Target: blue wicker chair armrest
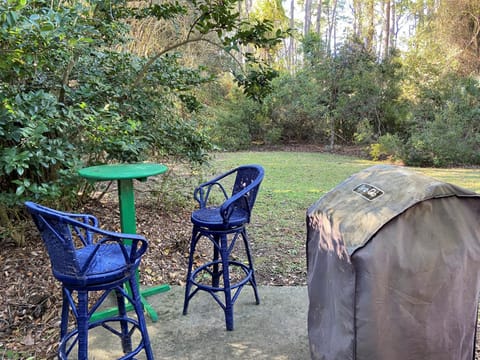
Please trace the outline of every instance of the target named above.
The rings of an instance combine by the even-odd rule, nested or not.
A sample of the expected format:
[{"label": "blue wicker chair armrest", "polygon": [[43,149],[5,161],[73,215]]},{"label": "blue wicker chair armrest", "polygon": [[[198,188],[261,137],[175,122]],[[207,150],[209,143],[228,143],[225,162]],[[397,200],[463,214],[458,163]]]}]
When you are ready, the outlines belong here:
[{"label": "blue wicker chair armrest", "polygon": [[[97,244],[102,245],[106,244],[112,241],[118,243],[121,247],[125,257],[127,255],[130,262],[133,262],[140,258],[146,251],[148,247],[148,240],[144,237],[140,235],[133,234],[119,233],[101,230],[96,232],[106,236],[97,242]],[[128,247],[131,249],[129,254],[126,246],[126,241],[131,243],[128,243]]]},{"label": "blue wicker chair armrest", "polygon": [[35,204],[36,206],[46,212],[52,213],[56,215],[62,215],[76,220],[79,219],[84,223],[89,225],[91,226],[98,227],[99,221],[98,223],[98,219],[94,216],[89,214],[73,213],[56,210],[53,212],[50,208],[37,204]]},{"label": "blue wicker chair armrest", "polygon": [[199,203],[201,209],[207,207],[209,200],[210,194],[214,187],[218,187],[223,194],[226,201],[227,198],[228,200],[228,195],[221,183],[217,182],[208,182],[197,187],[194,192],[194,196],[195,200]]},{"label": "blue wicker chair armrest", "polygon": [[229,176],[237,171],[235,168],[210,180],[199,185],[194,191],[194,196],[195,200],[199,203],[201,208],[207,207],[209,197],[212,189],[215,186],[219,186],[224,195],[226,200],[229,197],[226,191],[219,181]]},{"label": "blue wicker chair armrest", "polygon": [[148,245],[148,241],[143,236],[131,234],[118,233],[97,229],[93,232],[103,236],[95,242],[95,249],[90,254],[83,265],[80,273],[85,273],[89,268],[97,253],[102,246],[108,246],[113,243],[118,244],[120,248],[126,264],[130,265],[133,264],[137,265],[142,255],[146,252]]},{"label": "blue wicker chair armrest", "polygon": [[255,182],[235,194],[228,199],[221,205],[220,210],[224,223],[228,223],[230,216],[234,210],[234,206],[240,201],[244,201],[246,206],[245,206],[248,211],[250,217],[251,209],[246,196],[254,187],[259,185]]},{"label": "blue wicker chair armrest", "polygon": [[[35,203],[35,206],[42,210],[55,216],[60,216],[74,220],[82,224],[84,224],[96,229],[97,229],[99,225],[99,221],[95,216],[88,214],[73,213],[61,211],[57,210],[53,211],[49,208]],[[76,229],[76,234],[83,243],[84,245],[88,245],[93,243],[93,235],[88,229],[83,235]]]}]

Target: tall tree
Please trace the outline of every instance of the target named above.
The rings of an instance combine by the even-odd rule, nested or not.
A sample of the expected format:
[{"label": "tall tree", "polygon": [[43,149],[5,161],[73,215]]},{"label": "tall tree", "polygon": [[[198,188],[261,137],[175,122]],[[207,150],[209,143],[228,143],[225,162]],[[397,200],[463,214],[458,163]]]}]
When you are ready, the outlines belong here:
[{"label": "tall tree", "polygon": [[352,1],[353,23],[353,35],[359,39],[362,33],[362,15],[363,11],[362,2],[361,0],[354,0]]},{"label": "tall tree", "polygon": [[304,17],[304,36],[308,36],[309,33],[311,29],[312,9],[312,0],[305,0]]},{"label": "tall tree", "polygon": [[321,37],[321,25],[322,13],[323,9],[322,8],[323,2],[322,0],[318,0],[316,12],[316,25],[315,30],[320,39]]},{"label": "tall tree", "polygon": [[384,0],[384,14],[383,41],[383,57],[385,60],[388,56],[390,47],[391,23],[390,24],[391,17],[391,1],[389,0]]},{"label": "tall tree", "polygon": [[336,42],[336,36],[337,16],[338,0],[332,0],[329,7],[328,25],[327,29],[326,38],[326,47],[329,53],[335,52]]},{"label": "tall tree", "polygon": [[375,47],[374,39],[375,39],[375,0],[366,0],[365,3],[366,9],[365,13],[366,17],[365,19],[366,23],[365,32],[365,46],[368,51],[374,53]]},{"label": "tall tree", "polygon": [[[288,63],[288,68],[291,74],[293,70],[295,62],[295,39],[292,34],[288,39],[289,40],[288,45],[287,55]],[[295,27],[295,0],[291,0],[290,3],[290,17],[289,19],[290,29],[294,29]]]}]

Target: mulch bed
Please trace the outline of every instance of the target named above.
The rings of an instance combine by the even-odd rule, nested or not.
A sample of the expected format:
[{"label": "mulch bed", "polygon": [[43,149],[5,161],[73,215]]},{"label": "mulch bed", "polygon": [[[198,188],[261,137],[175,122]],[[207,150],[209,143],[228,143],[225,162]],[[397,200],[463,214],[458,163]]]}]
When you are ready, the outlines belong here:
[{"label": "mulch bed", "polygon": [[[61,286],[53,277],[48,257],[33,223],[26,233],[26,245],[18,248],[12,243],[4,244],[0,250],[0,262],[2,269],[0,276],[0,346],[0,358],[8,358],[9,353],[16,354],[14,358],[25,358],[32,355],[37,359],[54,358],[58,340],[61,303]],[[141,281],[143,285],[152,285],[162,283],[183,285],[186,272],[188,244],[191,228],[188,214],[181,210],[173,212],[165,212],[154,207],[155,204],[139,204],[137,208],[137,231],[149,239],[149,249],[142,259]],[[95,214],[103,228],[116,231],[120,230],[118,202],[107,199],[101,202],[91,201],[78,211]]]}]

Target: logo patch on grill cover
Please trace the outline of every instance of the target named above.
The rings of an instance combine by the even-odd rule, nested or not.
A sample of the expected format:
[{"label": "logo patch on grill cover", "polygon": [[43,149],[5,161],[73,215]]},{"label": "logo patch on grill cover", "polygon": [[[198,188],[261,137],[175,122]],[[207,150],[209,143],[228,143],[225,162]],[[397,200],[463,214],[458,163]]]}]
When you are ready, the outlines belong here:
[{"label": "logo patch on grill cover", "polygon": [[369,201],[375,200],[376,199],[384,194],[384,191],[372,185],[364,183],[362,183],[353,189],[353,191]]}]

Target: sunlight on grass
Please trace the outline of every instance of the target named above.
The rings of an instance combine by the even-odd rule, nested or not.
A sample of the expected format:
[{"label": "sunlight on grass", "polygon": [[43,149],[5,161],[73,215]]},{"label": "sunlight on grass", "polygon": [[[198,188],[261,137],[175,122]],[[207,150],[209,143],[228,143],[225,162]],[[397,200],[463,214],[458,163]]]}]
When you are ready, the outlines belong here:
[{"label": "sunlight on grass", "polygon": [[[324,194],[338,185],[352,175],[366,168],[381,163],[356,158],[325,153],[279,152],[240,152],[236,153],[216,153],[211,166],[202,176],[208,178],[243,164],[257,163],[265,167],[265,177],[260,189],[250,225],[248,229],[254,248],[257,271],[261,281],[271,282],[273,278],[282,277],[282,283],[288,282],[285,278],[306,278],[305,248],[306,236],[306,211],[312,205]],[[480,193],[480,169],[416,169],[415,170],[430,176]]]},{"label": "sunlight on grass", "polygon": [[[361,170],[381,163],[372,161],[345,156],[323,153],[283,152],[240,152],[236,153],[220,153],[215,155],[215,168],[223,171],[242,164],[253,163],[261,164],[265,169],[265,179],[261,189],[271,189],[274,193],[285,194],[295,197],[300,198],[308,194],[322,194],[328,191],[353,174]],[[444,169],[422,168],[411,168],[414,170],[443,181],[451,183],[480,193],[480,169],[472,169],[454,168]]]},{"label": "sunlight on grass", "polygon": [[480,193],[480,169],[462,169],[458,168],[444,169],[420,168],[411,168],[414,170],[422,173],[428,176],[450,183],[457,185],[476,192]]},{"label": "sunlight on grass", "polygon": [[[265,169],[265,178],[262,184],[253,217],[260,225],[256,231],[260,236],[275,237],[274,233],[279,232],[303,238],[304,234],[306,210],[324,194],[358,171],[381,163],[352,157],[323,153],[285,152],[239,152],[235,153],[222,153],[216,154],[213,163],[215,172],[219,173],[242,164],[256,163],[262,165]],[[452,183],[480,193],[480,169],[434,169],[412,168],[414,170],[443,181]]]}]

